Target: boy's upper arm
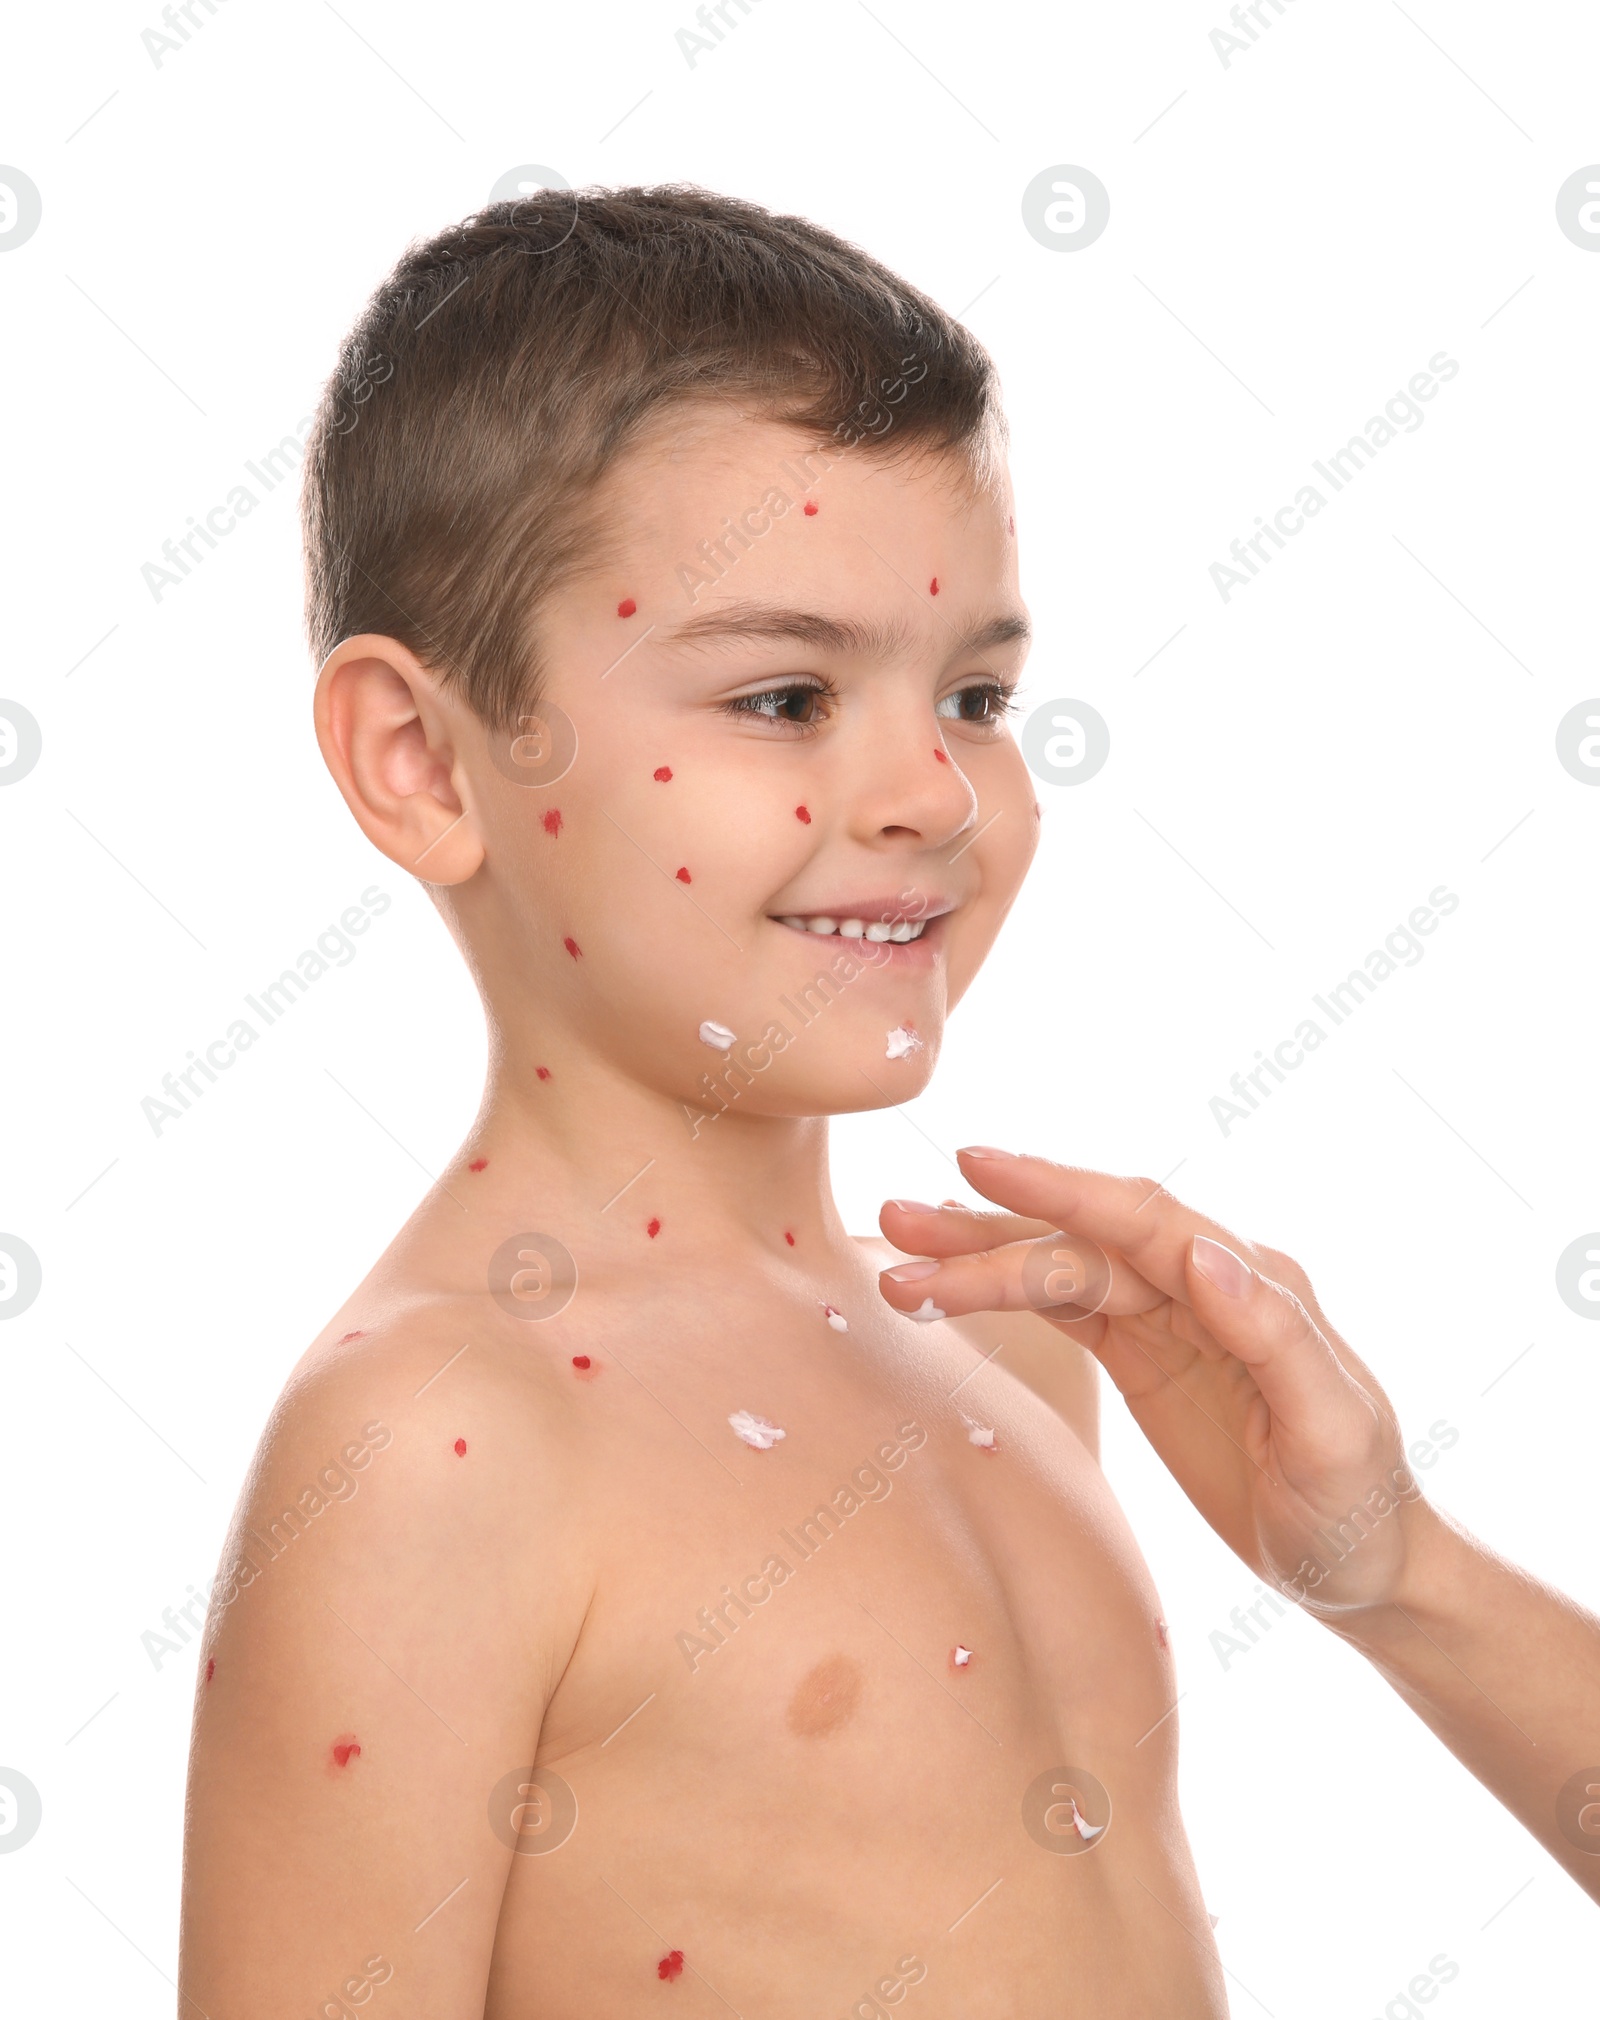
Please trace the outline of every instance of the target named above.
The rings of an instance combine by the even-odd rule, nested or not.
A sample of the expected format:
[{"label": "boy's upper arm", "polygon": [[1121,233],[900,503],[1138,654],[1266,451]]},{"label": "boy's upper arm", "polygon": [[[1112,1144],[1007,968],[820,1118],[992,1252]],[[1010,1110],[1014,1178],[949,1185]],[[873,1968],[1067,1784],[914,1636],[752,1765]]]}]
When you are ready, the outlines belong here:
[{"label": "boy's upper arm", "polygon": [[409,2010],[442,2020],[481,2015],[493,1938],[514,1839],[490,1826],[490,1794],[532,1764],[546,1703],[574,1645],[588,1596],[582,1553],[557,1544],[572,1528],[555,1514],[566,1470],[527,1378],[478,1349],[418,1396],[449,1350],[444,1343],[377,1341],[292,1383],[269,1424],[223,1556],[200,1661],[187,1814],[182,1978],[191,2007],[235,2020],[273,2020],[361,2003],[393,1975]]},{"label": "boy's upper arm", "polygon": [[[1066,1421],[1094,1459],[1099,1459],[1099,1367],[1090,1352],[1033,1312],[972,1313],[945,1321],[986,1355],[1000,1347],[996,1362],[1036,1393]],[[884,1269],[907,1258],[882,1236],[860,1236],[855,1237]]]}]

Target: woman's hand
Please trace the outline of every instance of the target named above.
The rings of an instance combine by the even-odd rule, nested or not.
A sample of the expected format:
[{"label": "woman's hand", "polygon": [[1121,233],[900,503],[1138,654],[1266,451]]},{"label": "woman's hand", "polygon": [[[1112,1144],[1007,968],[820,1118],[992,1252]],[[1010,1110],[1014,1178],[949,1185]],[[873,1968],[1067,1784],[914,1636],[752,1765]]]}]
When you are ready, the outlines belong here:
[{"label": "woman's hand", "polygon": [[882,1272],[879,1289],[895,1309],[957,1316],[979,1310],[1033,1309],[1088,1348],[1110,1375],[1142,1430],[1202,1515],[1241,1558],[1310,1611],[1331,1618],[1387,1603],[1399,1593],[1409,1550],[1428,1517],[1389,1400],[1371,1373],[1327,1320],[1300,1265],[1192,1211],[1151,1180],[1117,1177],[997,1150],[965,1149],[957,1153],[968,1182],[1004,1210],[997,1213],[887,1201],[879,1225],[893,1245],[929,1260]]}]

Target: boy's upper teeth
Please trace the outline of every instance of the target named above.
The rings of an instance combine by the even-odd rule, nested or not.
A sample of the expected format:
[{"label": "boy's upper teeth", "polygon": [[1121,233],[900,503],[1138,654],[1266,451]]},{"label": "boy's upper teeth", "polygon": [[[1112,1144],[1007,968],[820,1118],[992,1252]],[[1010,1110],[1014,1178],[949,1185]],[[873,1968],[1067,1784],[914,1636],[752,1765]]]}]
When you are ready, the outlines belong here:
[{"label": "boy's upper teeth", "polygon": [[859,918],[836,919],[828,915],[783,915],[779,922],[796,929],[821,935],[836,934],[845,937],[902,943],[920,938],[926,923],[922,920],[893,923],[886,921],[865,922]]}]

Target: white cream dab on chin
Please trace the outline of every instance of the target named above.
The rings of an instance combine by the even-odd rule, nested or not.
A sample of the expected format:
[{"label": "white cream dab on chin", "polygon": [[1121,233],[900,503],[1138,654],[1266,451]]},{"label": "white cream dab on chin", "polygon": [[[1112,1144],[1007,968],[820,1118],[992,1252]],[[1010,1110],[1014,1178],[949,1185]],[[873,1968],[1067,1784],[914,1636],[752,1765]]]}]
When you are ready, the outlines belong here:
[{"label": "white cream dab on chin", "polygon": [[767,1450],[786,1437],[786,1431],[754,1413],[742,1410],[731,1414],[727,1420],[737,1436],[752,1449]]},{"label": "white cream dab on chin", "polygon": [[848,1321],[844,1315],[829,1303],[824,1303],[821,1307],[828,1325],[834,1330],[842,1333],[849,1330]]},{"label": "white cream dab on chin", "polygon": [[720,1051],[729,1051],[736,1041],[736,1034],[727,1027],[713,1020],[705,1020],[700,1024],[698,1034],[701,1042]]},{"label": "white cream dab on chin", "polygon": [[984,1426],[964,1416],[963,1420],[968,1426],[968,1440],[973,1446],[991,1453],[997,1451],[996,1435],[993,1428]]},{"label": "white cream dab on chin", "polygon": [[1090,1825],[1078,1809],[1075,1799],[1069,1798],[1073,1825],[1082,1840],[1090,1842],[1101,1834],[1105,1827]]},{"label": "white cream dab on chin", "polygon": [[957,1645],[952,1651],[951,1659],[954,1666],[959,1668],[967,1666],[972,1660],[973,1651],[961,1645]]},{"label": "white cream dab on chin", "polygon": [[886,1058],[891,1061],[901,1059],[922,1048],[924,1042],[913,1029],[901,1025],[887,1033]]}]

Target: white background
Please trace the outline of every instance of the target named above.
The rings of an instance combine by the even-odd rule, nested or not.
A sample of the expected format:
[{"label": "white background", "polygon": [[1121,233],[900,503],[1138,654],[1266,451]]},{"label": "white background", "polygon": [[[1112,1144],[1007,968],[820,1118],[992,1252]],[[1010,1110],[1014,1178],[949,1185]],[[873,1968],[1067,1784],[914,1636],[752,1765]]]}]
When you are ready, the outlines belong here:
[{"label": "white background", "polygon": [[[1442,1506],[1592,1606],[1600,1602],[1593,1496],[1600,1332],[1556,1297],[1555,1257],[1600,1222],[1596,1183],[1594,790],[1557,765],[1555,724],[1600,689],[1592,637],[1598,259],[1556,229],[1556,188],[1599,155],[1600,17],[1587,7],[1293,0],[1225,67],[1210,42],[1221,4],[1016,10],[763,0],[691,68],[674,41],[688,4],[547,10],[222,0],[159,65],[140,44],[155,7],[27,8],[9,25],[1,154],[43,191],[42,227],[0,261],[10,455],[3,509],[9,643],[0,691],[40,719],[43,760],[1,795],[9,979],[0,1224],[43,1257],[43,1294],[0,1331],[6,1629],[0,1757],[43,1792],[42,1829],[1,1866],[7,2004],[142,2016],[170,2012],[192,1648],[154,1667],[139,1637],[211,1575],[242,1473],[284,1373],[406,1215],[473,1115],[483,1055],[476,1001],[427,900],[362,842],[321,769],[311,732],[293,483],[285,483],[159,602],[139,572],[310,411],[344,329],[406,242],[476,208],[510,167],[548,163],[573,184],[687,179],[809,216],[864,246],[964,318],[999,361],[1013,428],[1024,590],[1039,628],[1026,701],[1087,700],[1111,725],[1111,760],[1093,781],[1046,791],[1042,856],[992,962],[953,1024],[938,1081],[915,1108],[841,1123],[835,1165],[848,1224],[870,1231],[883,1196],[956,1191],[953,1145],[989,1141],[1158,1178],[1244,1233],[1290,1250],[1419,1436],[1442,1418],[1460,1435],[1425,1479]],[[1577,2010],[1592,1979],[1593,1907],[1353,1654],[1295,1615],[1224,1669],[1209,1640],[1255,1583],[1192,1513],[1107,1392],[1107,1464],[1162,1590],[1184,1691],[1183,1803],[1238,2013],[1372,2020],[1441,1952],[1460,1968],[1427,2009],[1447,2019]],[[394,907],[193,1111],[155,1137],[139,1103],[374,882]],[[1223,602],[1207,571],[1443,348],[1460,374],[1255,580]],[[1225,1136],[1207,1106],[1442,882],[1460,908],[1288,1082]],[[1089,167],[1111,191],[1111,225],[1093,247],[1047,250],[1023,229],[1023,188],[1058,163]]]}]

